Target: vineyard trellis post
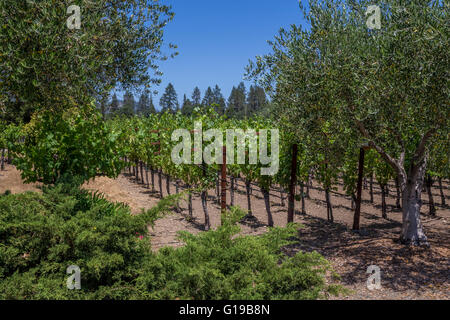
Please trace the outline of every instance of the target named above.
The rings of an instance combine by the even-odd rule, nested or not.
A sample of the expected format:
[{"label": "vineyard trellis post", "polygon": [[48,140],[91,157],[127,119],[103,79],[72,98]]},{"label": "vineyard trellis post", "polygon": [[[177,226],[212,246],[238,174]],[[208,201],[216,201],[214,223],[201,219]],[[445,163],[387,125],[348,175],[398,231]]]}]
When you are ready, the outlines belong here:
[{"label": "vineyard trellis post", "polygon": [[2,171],[4,170],[5,154],[5,150],[6,149],[2,148],[1,157],[1,166],[0,170]]},{"label": "vineyard trellis post", "polygon": [[143,172],[143,161],[141,160],[139,160],[140,168],[140,172],[141,176],[142,184],[146,184],[145,183]]},{"label": "vineyard trellis post", "polygon": [[373,192],[373,172],[371,172],[370,181],[370,203],[374,203]]},{"label": "vineyard trellis post", "polygon": [[[205,217],[205,221],[204,228],[205,232],[210,230],[210,219],[207,207],[207,198],[208,196],[207,187],[203,186],[203,190],[201,191],[201,195],[202,205]],[[203,180],[207,177],[207,166],[204,160],[202,160],[202,166],[201,164]]]},{"label": "vineyard trellis post", "polygon": [[360,211],[361,207],[362,187],[362,183],[364,167],[365,148],[361,147],[360,149],[359,160],[358,173],[357,192],[357,196],[355,210],[354,217],[353,230],[359,230],[360,228]]},{"label": "vineyard trellis post", "polygon": [[146,180],[147,180],[146,188],[149,189],[150,187],[149,179],[148,174],[149,167],[147,161],[145,164],[145,165]]},{"label": "vineyard trellis post", "polygon": [[397,194],[396,203],[396,207],[397,209],[401,209],[401,193],[399,180],[399,176],[397,175],[395,178],[395,185]]},{"label": "vineyard trellis post", "polygon": [[438,177],[439,188],[440,192],[441,200],[441,206],[445,206],[446,205],[445,198],[443,191],[442,184],[442,177]]},{"label": "vineyard trellis post", "polygon": [[433,180],[431,175],[429,173],[425,178],[425,182],[427,190],[429,201],[429,214],[432,216],[436,216],[436,209],[434,203],[432,191],[433,184]]},{"label": "vineyard trellis post", "polygon": [[223,159],[221,167],[221,213],[224,214],[226,210],[226,187],[227,183],[226,156],[226,146],[223,146]]},{"label": "vineyard trellis post", "polygon": [[292,148],[291,172],[289,188],[288,210],[288,221],[286,222],[290,223],[294,221],[295,198],[295,194],[296,176],[297,163],[298,145],[294,144]]},{"label": "vineyard trellis post", "polygon": [[[160,130],[153,130],[153,133],[157,133],[157,138],[159,139],[155,142],[152,142],[152,145],[159,145],[159,151],[155,152],[154,155],[160,155],[161,153],[161,145]],[[162,181],[162,169],[160,168],[158,168],[158,180],[160,195],[161,199],[163,198]]]}]

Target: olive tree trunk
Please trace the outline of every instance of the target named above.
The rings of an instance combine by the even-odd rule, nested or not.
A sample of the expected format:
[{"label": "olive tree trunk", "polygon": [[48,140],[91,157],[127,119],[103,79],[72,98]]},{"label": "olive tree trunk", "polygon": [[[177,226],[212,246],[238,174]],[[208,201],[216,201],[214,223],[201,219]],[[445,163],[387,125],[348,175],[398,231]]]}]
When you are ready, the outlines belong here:
[{"label": "olive tree trunk", "polygon": [[399,181],[402,194],[402,229],[400,237],[401,242],[405,244],[424,245],[429,246],[420,218],[421,198],[426,167],[429,154],[427,146],[431,137],[436,133],[436,128],[430,128],[427,132],[423,134],[421,139],[417,146],[413,155],[409,162],[409,168],[405,168],[406,150],[405,142],[399,137],[397,137],[401,151],[397,159],[387,153],[385,149],[379,145],[371,138],[369,133],[362,122],[356,119],[356,125],[363,136],[369,139],[369,146],[377,151],[384,159],[397,173],[399,177]]},{"label": "olive tree trunk", "polygon": [[401,242],[405,244],[422,245],[428,245],[427,237],[424,232],[420,217],[420,210],[422,202],[421,197],[426,167],[426,159],[420,164],[411,166],[407,175],[402,172],[401,175],[402,203],[402,221]]}]

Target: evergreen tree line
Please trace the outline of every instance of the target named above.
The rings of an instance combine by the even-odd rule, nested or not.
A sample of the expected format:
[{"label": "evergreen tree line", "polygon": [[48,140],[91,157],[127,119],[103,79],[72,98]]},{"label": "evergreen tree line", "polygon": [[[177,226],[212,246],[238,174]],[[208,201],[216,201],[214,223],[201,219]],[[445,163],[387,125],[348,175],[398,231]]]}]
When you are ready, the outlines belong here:
[{"label": "evergreen tree line", "polygon": [[[169,83],[159,101],[160,112],[168,112],[175,113],[179,111],[184,115],[190,116],[195,108],[213,107],[217,113],[231,117],[241,119],[249,117],[256,114],[262,114],[267,113],[270,106],[269,102],[263,88],[256,85],[250,86],[248,93],[243,81],[237,87],[233,86],[231,93],[228,100],[225,99],[218,85],[216,85],[212,88],[208,87],[203,97],[199,88],[195,87],[189,99],[184,93],[182,105],[180,106],[177,93],[173,85]],[[157,113],[152,97],[147,90],[140,95],[140,99],[136,102],[132,92],[128,91],[124,95],[122,103],[119,101],[116,94],[113,95],[108,109],[105,105],[104,99],[100,102],[100,108],[106,118],[106,113],[110,116],[122,115],[123,116],[130,116],[137,115],[145,117],[153,113]]]},{"label": "evergreen tree line", "polygon": [[[116,94],[113,95],[109,106],[108,114],[111,116],[121,115],[130,117],[134,115],[144,116],[145,117],[151,114],[156,112],[152,97],[148,91],[144,91],[136,102],[134,96],[131,91],[126,91],[123,97],[123,101],[121,103],[118,99]],[[102,107],[102,112],[104,110]]]}]

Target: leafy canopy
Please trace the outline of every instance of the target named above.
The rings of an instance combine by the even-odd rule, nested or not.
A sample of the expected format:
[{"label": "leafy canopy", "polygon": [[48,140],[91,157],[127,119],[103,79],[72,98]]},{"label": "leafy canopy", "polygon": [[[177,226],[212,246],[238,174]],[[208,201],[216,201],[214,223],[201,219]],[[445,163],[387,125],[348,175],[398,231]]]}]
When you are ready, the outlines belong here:
[{"label": "leafy canopy", "polygon": [[271,93],[277,105],[276,114],[280,124],[288,130],[296,133],[298,139],[308,135],[321,146],[326,149],[331,137],[345,149],[345,145],[360,145],[366,141],[398,172],[405,177],[409,165],[418,166],[426,157],[426,146],[440,138],[447,137],[450,119],[448,75],[447,71],[449,46],[448,37],[448,1],[410,1],[390,0],[379,3],[382,13],[380,30],[367,28],[365,11],[372,1],[359,1],[347,0],[325,1],[311,0],[308,9],[301,7],[311,28],[306,30],[294,25],[288,30],[282,29],[272,43],[273,53],[258,58],[247,67],[247,77],[256,78]]},{"label": "leafy canopy", "polygon": [[[157,61],[168,58],[163,52],[163,29],[174,15],[170,8],[156,0],[126,0],[66,1],[43,0],[39,1],[14,1],[0,0],[0,9],[0,106],[4,106],[0,117],[17,122],[21,119],[28,123],[33,111],[42,108],[67,108],[88,104],[95,98],[116,87],[125,87],[147,85],[160,82]],[[67,9],[71,5],[78,5],[81,10],[81,29],[69,29],[66,24],[68,18]]]}]

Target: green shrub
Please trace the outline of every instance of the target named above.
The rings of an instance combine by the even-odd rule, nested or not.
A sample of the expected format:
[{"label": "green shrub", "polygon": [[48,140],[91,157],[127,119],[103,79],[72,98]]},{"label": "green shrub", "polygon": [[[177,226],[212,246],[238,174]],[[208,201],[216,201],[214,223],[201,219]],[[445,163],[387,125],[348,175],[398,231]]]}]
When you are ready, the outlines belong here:
[{"label": "green shrub", "polygon": [[[16,195],[0,195],[0,299],[233,299],[318,299],[329,289],[324,282],[324,273],[328,267],[327,262],[318,254],[299,253],[293,257],[287,257],[281,253],[280,248],[288,244],[296,233],[298,226],[290,225],[286,228],[274,228],[262,236],[238,236],[240,229],[235,223],[242,217],[242,211],[234,209],[224,217],[224,224],[217,229],[194,236],[186,232],[180,232],[180,238],[187,244],[179,249],[165,248],[156,253],[152,253],[147,228],[170,209],[180,196],[174,196],[164,199],[155,207],[138,215],[132,215],[126,205],[110,203],[100,195],[80,190],[74,182],[73,185],[59,184],[54,187],[44,188],[42,194],[30,192]],[[68,276],[65,271],[69,265],[78,265],[81,270],[81,290],[70,290],[65,286]]]},{"label": "green shrub", "polygon": [[135,283],[143,294],[141,298],[160,299],[301,299],[315,299],[323,297],[328,288],[325,283],[324,274],[329,267],[327,261],[317,253],[299,253],[292,257],[288,257],[280,252],[280,248],[292,242],[293,237],[297,234],[298,225],[291,224],[286,228],[271,228],[266,234],[259,236],[236,236],[240,229],[235,223],[245,214],[234,208],[232,213],[218,229],[194,235],[184,232],[180,232],[180,238],[187,244],[182,248],[163,248],[153,259],[146,261],[141,275]]},{"label": "green shrub", "polygon": [[[119,284],[132,282],[137,276],[142,262],[152,256],[146,228],[173,204],[172,198],[165,199],[155,208],[136,216],[131,215],[129,208],[121,204],[114,204],[104,199],[101,195],[93,194],[75,187],[60,184],[55,187],[43,189],[43,194],[29,192],[21,194],[0,196],[0,297],[4,299],[80,298],[91,297],[95,298],[101,287],[113,287]],[[78,265],[82,271],[82,292],[66,289],[66,270],[69,265]]]}]

